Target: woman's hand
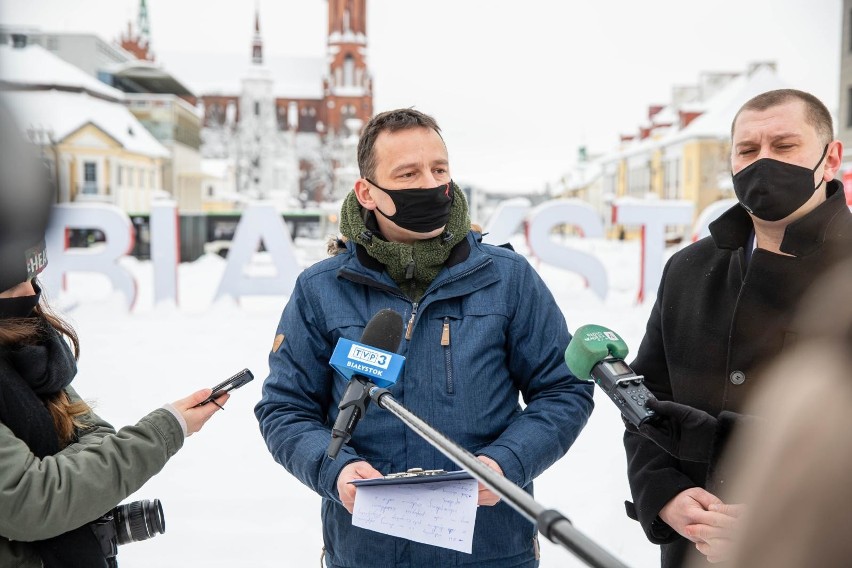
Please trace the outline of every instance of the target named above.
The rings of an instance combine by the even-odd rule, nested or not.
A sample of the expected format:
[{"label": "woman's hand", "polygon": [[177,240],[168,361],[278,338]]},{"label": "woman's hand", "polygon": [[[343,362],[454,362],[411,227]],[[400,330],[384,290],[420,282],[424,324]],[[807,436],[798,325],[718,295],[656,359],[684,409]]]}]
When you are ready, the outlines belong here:
[{"label": "woman's hand", "polygon": [[198,407],[195,406],[211,395],[212,391],[209,387],[198,391],[187,397],[172,403],[172,406],[179,411],[186,423],[188,436],[200,430],[207,421],[214,413],[222,408],[230,396],[227,392],[211,402]]}]

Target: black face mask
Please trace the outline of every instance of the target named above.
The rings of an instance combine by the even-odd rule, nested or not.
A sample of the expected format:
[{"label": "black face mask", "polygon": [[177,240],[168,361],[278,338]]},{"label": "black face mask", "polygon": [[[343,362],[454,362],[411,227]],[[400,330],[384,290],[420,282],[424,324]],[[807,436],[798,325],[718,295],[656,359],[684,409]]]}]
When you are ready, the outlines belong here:
[{"label": "black face mask", "polygon": [[38,303],[40,298],[41,290],[37,289],[36,294],[27,296],[7,298],[0,298],[0,319],[15,318],[22,318],[29,317],[35,307]]},{"label": "black face mask", "polygon": [[383,191],[392,199],[397,212],[393,215],[388,215],[378,209],[385,217],[401,228],[418,233],[426,233],[434,231],[446,225],[449,219],[454,197],[453,185],[452,181],[434,188],[389,190],[380,186],[368,178],[365,178],[370,184]]},{"label": "black face mask", "polygon": [[813,194],[822,184],[822,180],[813,188],[813,176],[827,154],[828,144],[816,166],[811,169],[768,158],[759,159],[733,176],[733,186],[741,206],[758,218],[767,221],[778,221],[790,215],[810,199]]}]

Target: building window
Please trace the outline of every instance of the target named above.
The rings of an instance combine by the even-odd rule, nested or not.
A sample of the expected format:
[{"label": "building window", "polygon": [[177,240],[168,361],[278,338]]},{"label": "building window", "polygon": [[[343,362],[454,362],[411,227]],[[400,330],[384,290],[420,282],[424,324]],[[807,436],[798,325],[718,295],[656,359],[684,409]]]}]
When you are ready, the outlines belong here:
[{"label": "building window", "polygon": [[354,86],[354,74],[355,66],[354,59],[351,54],[347,54],[344,60],[343,71],[343,86]]},{"label": "building window", "polygon": [[84,162],[84,180],[82,192],[85,194],[98,194],[97,185],[97,164],[94,162]]},{"label": "building window", "polygon": [[123,184],[123,174],[124,170],[123,166],[118,166],[117,171],[117,184],[120,186],[124,185]]},{"label": "building window", "polygon": [[664,197],[667,199],[679,199],[680,197],[679,181],[680,175],[680,159],[674,159],[665,162],[664,173],[664,184],[665,188]]},{"label": "building window", "polygon": [[255,116],[259,116],[260,114],[260,106],[259,101],[255,101],[254,104],[254,112]]},{"label": "building window", "polygon": [[682,194],[680,187],[681,183],[680,181],[681,175],[681,161],[679,157],[674,163],[674,190],[676,198],[680,198]]}]

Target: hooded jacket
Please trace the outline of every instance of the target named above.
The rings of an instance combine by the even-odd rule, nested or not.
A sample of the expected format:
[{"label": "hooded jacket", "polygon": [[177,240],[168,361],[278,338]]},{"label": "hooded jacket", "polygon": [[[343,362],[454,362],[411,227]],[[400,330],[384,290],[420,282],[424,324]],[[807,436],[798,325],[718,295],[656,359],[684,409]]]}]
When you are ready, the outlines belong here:
[{"label": "hooded jacket", "polygon": [[[18,568],[41,568],[42,562],[28,541],[42,540],[53,537],[98,518],[141,487],[147,480],[162,469],[166,462],[184,443],[183,431],[177,420],[167,409],[157,409],[132,426],[116,431],[94,413],[81,417],[89,427],[79,433],[77,442],[68,446],[57,454],[40,459],[36,458],[25,443],[19,439],[0,422],[0,539],[0,566],[14,566]],[[69,386],[67,390],[72,400],[81,400]]]},{"label": "hooded jacket", "polygon": [[[639,351],[631,367],[645,378],[645,384],[660,400],[671,400],[700,409],[718,417],[724,411],[740,413],[746,401],[763,379],[760,371],[797,341],[792,322],[796,307],[812,281],[851,249],[852,243],[852,215],[845,202],[842,184],[835,180],[827,184],[827,201],[787,227],[780,249],[791,257],[756,248],[748,259],[754,223],[742,207],[735,205],[709,226],[712,235],[674,254],[667,264]],[[624,438],[633,503],[627,502],[628,515],[640,522],[651,543],[662,544],[662,566],[680,566],[687,551],[695,548],[658,517],[660,509],[680,492],[691,487],[704,487],[711,491],[727,482],[723,474],[715,475],[708,487],[708,473],[715,464],[679,461],[642,435],[625,432]]]},{"label": "hooded jacket", "polygon": [[[482,244],[480,234],[471,232],[454,247],[446,263],[416,303],[410,300],[384,268],[358,244],[347,242],[344,251],[309,268],[300,275],[279,323],[275,346],[269,357],[270,372],[255,410],[263,436],[275,460],[322,497],[322,522],[328,567],[536,566],[535,527],[503,502],[477,510],[472,554],[468,555],[357,528],[339,498],[335,484],[342,468],[352,461],[365,460],[383,474],[414,468],[455,470],[459,468],[389,413],[372,406],[336,459],[331,461],[325,454],[346,381],[334,374],[328,362],[338,338],[358,340],[368,320],[381,309],[390,308],[401,314],[410,327],[410,338],[404,338],[398,352],[407,358],[403,375],[389,390],[397,401],[471,453],[488,456],[499,464],[507,479],[532,493],[532,480],[565,454],[585,424],[592,409],[592,385],[572,377],[563,362],[563,352],[570,339],[563,315],[542,281],[524,258],[505,248]],[[519,406],[519,392],[527,406]]]}]

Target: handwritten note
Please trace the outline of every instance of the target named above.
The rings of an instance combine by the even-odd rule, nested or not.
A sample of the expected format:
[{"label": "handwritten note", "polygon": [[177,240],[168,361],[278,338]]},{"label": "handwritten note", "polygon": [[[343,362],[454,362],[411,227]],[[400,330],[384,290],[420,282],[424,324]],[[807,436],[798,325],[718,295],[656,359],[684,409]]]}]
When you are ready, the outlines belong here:
[{"label": "handwritten note", "polygon": [[473,479],[414,484],[362,486],[357,489],[352,525],[426,544],[452,549],[471,554],[477,504],[477,481]]}]

